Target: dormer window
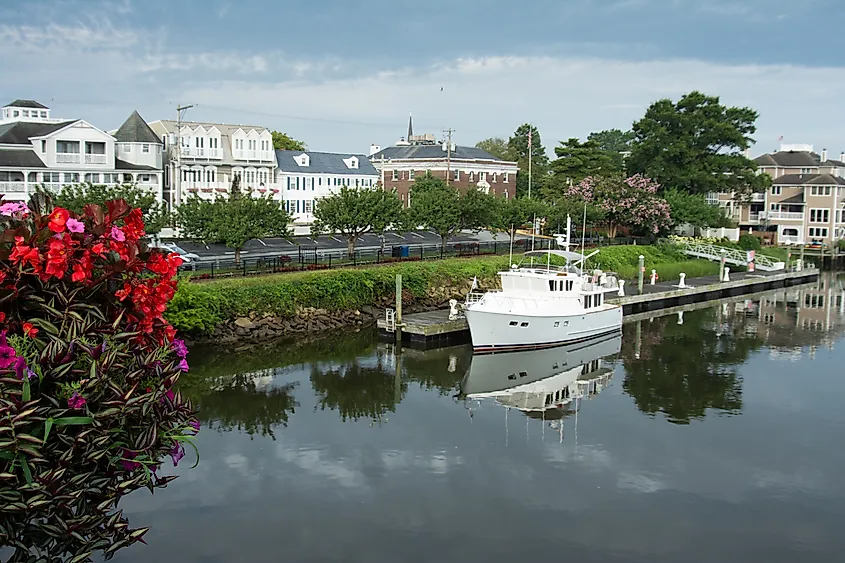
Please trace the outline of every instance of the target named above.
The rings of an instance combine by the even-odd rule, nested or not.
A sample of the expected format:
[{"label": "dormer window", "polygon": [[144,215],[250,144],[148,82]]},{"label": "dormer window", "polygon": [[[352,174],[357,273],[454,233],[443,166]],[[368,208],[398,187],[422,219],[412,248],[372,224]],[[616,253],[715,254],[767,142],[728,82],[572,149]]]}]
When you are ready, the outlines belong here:
[{"label": "dormer window", "polygon": [[22,116],[25,117],[29,117],[29,111],[27,110],[22,110]]},{"label": "dormer window", "polygon": [[353,156],[347,159],[343,159],[348,168],[353,169],[358,169],[358,158]]},{"label": "dormer window", "polygon": [[304,153],[294,158],[296,159],[295,160],[298,165],[299,166],[306,167],[310,166],[310,156]]}]

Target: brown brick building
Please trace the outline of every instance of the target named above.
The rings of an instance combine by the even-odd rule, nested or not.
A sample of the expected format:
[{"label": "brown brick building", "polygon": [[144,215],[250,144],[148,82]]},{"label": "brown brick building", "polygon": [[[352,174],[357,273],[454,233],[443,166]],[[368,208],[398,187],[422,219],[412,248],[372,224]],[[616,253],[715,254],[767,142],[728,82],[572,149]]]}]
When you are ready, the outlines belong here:
[{"label": "brown brick building", "polygon": [[437,143],[433,135],[413,135],[410,122],[408,140],[402,139],[393,146],[382,149],[372,146],[369,158],[380,174],[382,185],[389,190],[395,190],[406,207],[409,203],[408,196],[411,187],[416,178],[424,177],[428,173],[440,178],[447,179],[449,184],[461,189],[467,189],[472,186],[488,191],[493,194],[508,198],[515,198],[518,167],[516,162],[504,161],[478,148],[453,145],[451,147],[445,142]]}]

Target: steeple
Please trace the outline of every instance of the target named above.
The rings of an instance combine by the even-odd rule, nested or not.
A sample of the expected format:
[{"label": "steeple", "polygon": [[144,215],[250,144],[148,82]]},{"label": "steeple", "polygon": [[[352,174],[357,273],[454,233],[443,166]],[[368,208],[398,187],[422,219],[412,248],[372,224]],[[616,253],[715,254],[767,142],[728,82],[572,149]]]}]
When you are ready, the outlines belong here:
[{"label": "steeple", "polygon": [[409,112],[409,118],[408,131],[406,139],[409,143],[413,134],[412,115]]}]

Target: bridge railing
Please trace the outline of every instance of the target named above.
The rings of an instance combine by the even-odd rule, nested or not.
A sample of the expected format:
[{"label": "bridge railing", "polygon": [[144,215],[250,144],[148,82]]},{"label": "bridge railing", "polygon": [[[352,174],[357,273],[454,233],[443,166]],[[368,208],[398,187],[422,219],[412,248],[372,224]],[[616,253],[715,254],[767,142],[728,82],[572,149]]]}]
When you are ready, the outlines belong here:
[{"label": "bridge railing", "polygon": [[[724,254],[727,262],[740,265],[747,264],[747,252],[743,250],[728,248],[711,244],[686,242],[683,246],[683,251],[688,254],[713,260],[720,260]],[[761,269],[768,270],[777,270],[785,268],[783,263],[763,254],[756,253],[754,261],[755,265]]]}]

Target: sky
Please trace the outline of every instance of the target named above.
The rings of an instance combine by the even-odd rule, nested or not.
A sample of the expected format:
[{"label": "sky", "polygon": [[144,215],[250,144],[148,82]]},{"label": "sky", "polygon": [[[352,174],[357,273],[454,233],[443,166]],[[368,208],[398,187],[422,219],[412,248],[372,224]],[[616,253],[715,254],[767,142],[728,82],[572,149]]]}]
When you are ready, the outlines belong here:
[{"label": "sky", "polygon": [[676,98],[695,89],[720,97],[725,104],[752,107],[760,113],[754,154],[777,149],[781,135],[784,143],[807,143],[836,155],[845,150],[845,2],[837,0],[401,0],[367,3],[327,0],[0,0],[0,104],[18,98],[35,99],[51,107],[54,117],[81,118],[107,131],[116,128],[136,108],[147,121],[175,118],[177,105],[194,104],[185,114],[188,120],[260,125],[285,132],[306,142],[311,150],[366,153],[371,144],[390,145],[406,133],[409,114],[413,114],[415,132],[442,136],[444,128],[454,129],[453,142],[470,146],[489,136],[508,137],[522,122],[535,124],[549,152],[562,140],[609,128],[628,129],[657,98]]}]

